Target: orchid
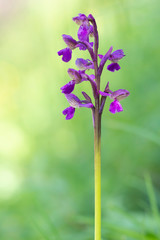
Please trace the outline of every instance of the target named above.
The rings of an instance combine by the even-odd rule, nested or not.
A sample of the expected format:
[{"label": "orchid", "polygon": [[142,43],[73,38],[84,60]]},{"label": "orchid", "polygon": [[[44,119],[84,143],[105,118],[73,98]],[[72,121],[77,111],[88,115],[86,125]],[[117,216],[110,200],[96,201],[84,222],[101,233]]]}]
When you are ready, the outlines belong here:
[{"label": "orchid", "polygon": [[81,101],[76,95],[72,94],[65,94],[65,96],[70,105],[70,107],[69,107],[65,109],[64,109],[62,113],[65,115],[66,115],[66,120],[72,119],[74,115],[75,111],[75,108],[85,107],[88,108],[92,108],[94,107],[92,103],[89,101]]},{"label": "orchid", "polygon": [[[100,91],[98,92],[103,96],[107,97],[108,96],[112,99],[114,100],[110,105],[109,111],[114,114],[117,112],[119,112],[123,111],[123,109],[119,101],[120,100],[121,100],[129,96],[130,93],[128,93],[130,92],[124,89],[120,89],[116,91],[112,92],[108,87],[107,91],[111,93],[109,93]],[[109,88],[109,84],[108,82],[108,86]]]},{"label": "orchid", "polygon": [[[112,62],[111,64],[107,66],[107,69],[112,72],[116,71],[115,70],[117,71],[121,69],[120,65],[118,63],[119,59],[120,60],[125,56],[123,51],[124,50],[121,49],[117,50],[110,54],[110,55],[108,59],[109,60]],[[99,54],[98,55],[101,60],[103,57],[103,55]]]},{"label": "orchid", "polygon": [[[66,63],[70,61],[72,57],[72,52],[77,48],[84,51],[88,50],[89,55],[89,59],[77,58],[75,62],[78,69],[68,68],[68,74],[70,78],[70,81],[60,88],[69,103],[69,107],[68,107],[61,112],[65,115],[65,119],[68,120],[72,119],[74,116],[76,108],[81,108],[83,107],[91,109],[93,122],[94,132],[94,142],[95,186],[95,240],[101,240],[101,146],[101,121],[102,115],[106,101],[107,97],[113,100],[108,108],[109,112],[113,114],[118,113],[123,111],[120,101],[125,98],[129,96],[129,91],[122,89],[112,91],[109,86],[109,81],[106,85],[104,91],[100,91],[101,77],[105,65],[108,61],[112,62],[107,66],[107,70],[113,72],[117,71],[121,69],[119,62],[125,55],[122,49],[120,49],[113,51],[112,45],[105,54],[98,54],[99,44],[99,37],[96,22],[94,18],[90,13],[88,16],[80,13],[79,15],[73,18],[73,20],[79,27],[77,35],[78,39],[77,41],[69,35],[63,34],[62,37],[67,47],[59,51],[57,55],[62,56],[62,61],[66,62]],[[76,87],[77,84],[81,84],[83,82],[89,82],[93,93],[93,97],[90,97],[86,92],[82,92],[84,100],[80,100],[77,96],[72,93]],[[94,74],[87,74],[90,70],[94,71]],[[98,65],[98,56],[100,58],[100,62]],[[94,38],[94,42],[91,41],[92,36]]]}]

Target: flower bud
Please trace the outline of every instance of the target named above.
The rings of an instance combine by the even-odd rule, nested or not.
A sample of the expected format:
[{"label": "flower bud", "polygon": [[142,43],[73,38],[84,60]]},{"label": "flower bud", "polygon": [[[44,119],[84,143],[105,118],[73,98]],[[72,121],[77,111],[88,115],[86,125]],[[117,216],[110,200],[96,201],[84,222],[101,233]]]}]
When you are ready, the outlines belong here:
[{"label": "flower bud", "polygon": [[85,41],[89,42],[89,29],[90,29],[88,25],[81,25],[79,28],[77,35],[78,35],[78,39],[81,41]]},{"label": "flower bud", "polygon": [[73,21],[77,22],[76,23],[76,24],[81,25],[85,23],[89,24],[87,16],[84,14],[79,14],[78,16],[74,17],[73,16]]},{"label": "flower bud", "polygon": [[88,102],[92,103],[92,101],[88,94],[86,92],[82,91],[82,93],[85,98]]},{"label": "flower bud", "polygon": [[78,39],[81,41],[85,41],[89,42],[89,36],[93,37],[93,26],[91,25],[84,24],[80,26],[77,34],[78,35]]}]

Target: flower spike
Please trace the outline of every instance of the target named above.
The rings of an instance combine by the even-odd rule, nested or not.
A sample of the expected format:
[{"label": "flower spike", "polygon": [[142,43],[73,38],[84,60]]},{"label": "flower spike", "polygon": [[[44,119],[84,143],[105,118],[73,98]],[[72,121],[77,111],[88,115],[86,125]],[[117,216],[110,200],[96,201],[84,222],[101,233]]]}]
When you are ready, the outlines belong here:
[{"label": "flower spike", "polygon": [[[67,121],[73,118],[75,114],[76,108],[82,108],[82,107],[91,109],[94,132],[94,158],[95,188],[95,235],[94,240],[101,240],[101,153],[101,123],[102,115],[106,101],[109,97],[112,101],[108,110],[113,114],[118,113],[123,111],[120,101],[123,99],[128,97],[130,93],[124,89],[120,89],[116,91],[111,91],[108,80],[104,91],[101,91],[101,78],[102,72],[107,61],[109,60],[111,62],[106,67],[109,71],[113,72],[117,71],[121,69],[119,62],[125,55],[122,49],[114,51],[112,45],[109,49],[106,54],[103,55],[98,53],[99,47],[99,37],[97,25],[96,21],[92,14],[89,14],[88,17],[84,14],[81,13],[77,16],[73,17],[74,22],[79,25],[77,32],[77,39],[73,39],[70,35],[63,34],[62,36],[65,43],[67,47],[59,51],[57,55],[62,56],[62,60],[65,62],[69,62],[72,57],[72,51],[77,48],[77,50],[87,51],[89,55],[88,59],[80,58],[78,57],[75,62],[78,69],[68,68],[68,74],[70,78],[69,82],[60,88],[68,102],[69,106],[61,112]],[[82,91],[82,94],[85,100],[80,100],[73,92],[75,88],[75,85],[82,83],[82,85],[87,83],[85,82],[89,82],[92,90],[93,95],[90,97],[86,92]],[[100,64],[98,61],[98,56],[100,60]],[[92,42],[91,37],[94,37]],[[89,70],[91,73],[87,74]]]},{"label": "flower spike", "polygon": [[[114,72],[122,69],[118,63],[125,55],[122,49],[117,50],[112,52],[113,48],[112,45],[105,55],[99,54],[98,53],[99,40],[98,37],[97,25],[95,19],[92,14],[89,14],[88,17],[84,14],[80,14],[72,19],[73,21],[79,25],[77,36],[78,36],[78,41],[72,38],[72,36],[64,34],[62,35],[63,39],[67,46],[68,47],[63,49],[58,52],[58,56],[62,56],[62,60],[65,62],[69,62],[72,57],[72,52],[75,48],[79,48],[79,50],[88,50],[90,55],[91,59],[76,58],[75,63],[79,70],[77,70],[70,68],[68,69],[68,73],[71,79],[67,84],[61,87],[61,91],[66,97],[69,103],[72,108],[86,107],[91,108],[95,108],[92,103],[91,98],[84,92],[82,92],[86,100],[81,100],[75,95],[71,93],[75,90],[75,85],[86,81],[90,82],[95,100],[101,95],[101,100],[99,112],[101,115],[103,110],[107,96],[113,99],[109,109],[112,113],[123,111],[123,109],[119,101],[126,97],[130,94],[127,90],[122,89],[112,92],[109,88],[109,81],[106,87],[104,92],[100,91],[100,82],[98,85],[97,78],[100,79],[104,66],[108,59],[112,63],[107,66],[108,71]],[[97,75],[92,74],[88,75],[85,71],[92,69],[96,71],[95,74]],[[89,41],[91,36],[94,36],[94,43]],[[101,59],[99,66],[98,67],[97,56]],[[69,108],[69,110],[66,110],[68,114],[74,111]],[[93,110],[93,115],[95,114]]]}]

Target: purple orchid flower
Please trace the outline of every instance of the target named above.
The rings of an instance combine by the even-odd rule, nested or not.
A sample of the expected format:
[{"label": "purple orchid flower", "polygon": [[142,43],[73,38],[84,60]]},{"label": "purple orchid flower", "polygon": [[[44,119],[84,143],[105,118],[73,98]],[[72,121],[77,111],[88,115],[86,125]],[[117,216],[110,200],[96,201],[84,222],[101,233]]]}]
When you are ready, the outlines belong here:
[{"label": "purple orchid flower", "polygon": [[[125,56],[123,51],[124,50],[121,49],[117,50],[110,54],[109,58],[108,56],[108,61],[109,59],[112,63],[111,64],[107,66],[107,70],[111,71],[112,72],[116,71],[115,70],[117,71],[121,69],[120,65],[118,63],[119,59],[120,60]],[[103,57],[103,55],[99,54],[98,55],[101,60]]]},{"label": "purple orchid flower", "polygon": [[70,94],[74,89],[75,88],[75,84],[78,84],[84,81],[89,81],[91,83],[92,87],[92,89],[95,95],[97,92],[97,90],[96,85],[94,81],[95,77],[95,75],[91,74],[92,75],[87,75],[85,72],[85,70],[81,71],[83,70],[76,71],[78,70],[73,69],[69,68],[71,69],[68,69],[68,73],[70,77],[73,80],[67,83],[67,84],[60,88],[62,91],[62,93],[66,94]]},{"label": "purple orchid flower", "polygon": [[68,73],[70,77],[72,80],[62,87],[60,88],[62,91],[62,93],[66,94],[70,94],[74,89],[75,88],[75,84],[78,84],[82,82],[82,81],[86,81],[85,77],[84,79],[85,74],[86,76],[85,71],[80,71],[80,70],[78,71],[74,69],[70,69],[72,68],[68,69]]},{"label": "purple orchid flower", "polygon": [[77,41],[73,39],[70,35],[67,35],[63,34],[62,36],[64,41],[68,47],[59,51],[58,50],[58,55],[61,56],[62,54],[62,60],[65,62],[69,62],[71,60],[72,56],[72,50],[76,48],[77,46]]},{"label": "purple orchid flower", "polygon": [[123,51],[124,50],[120,49],[115,51],[110,55],[109,59],[112,63],[106,67],[108,68],[107,69],[112,72],[116,71],[115,70],[117,71],[122,68],[120,66],[118,63],[119,59],[120,60],[125,56]]},{"label": "purple orchid flower", "polygon": [[84,101],[81,101],[76,95],[72,94],[65,94],[65,96],[70,105],[70,107],[69,107],[65,109],[64,109],[62,113],[65,115],[66,115],[66,120],[68,120],[74,117],[75,109],[76,108],[86,107],[87,108],[92,108],[95,106],[92,103],[87,101],[88,100]]},{"label": "purple orchid flower", "polygon": [[130,94],[130,92],[124,89],[120,89],[116,91],[113,92],[108,88],[107,92],[105,92],[99,91],[100,94],[105,97],[109,96],[110,98],[114,100],[110,105],[109,111],[114,114],[117,112],[119,112],[123,111],[123,109],[119,101],[129,96]]}]

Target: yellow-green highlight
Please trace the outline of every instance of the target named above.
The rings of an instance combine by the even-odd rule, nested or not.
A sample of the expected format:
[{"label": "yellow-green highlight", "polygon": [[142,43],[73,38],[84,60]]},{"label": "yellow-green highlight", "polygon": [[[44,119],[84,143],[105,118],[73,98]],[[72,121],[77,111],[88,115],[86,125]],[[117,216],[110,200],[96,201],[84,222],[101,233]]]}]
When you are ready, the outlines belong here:
[{"label": "yellow-green highlight", "polygon": [[94,165],[95,183],[95,234],[95,240],[101,240],[101,155],[100,142],[100,138],[96,141],[95,146],[95,154]]}]

